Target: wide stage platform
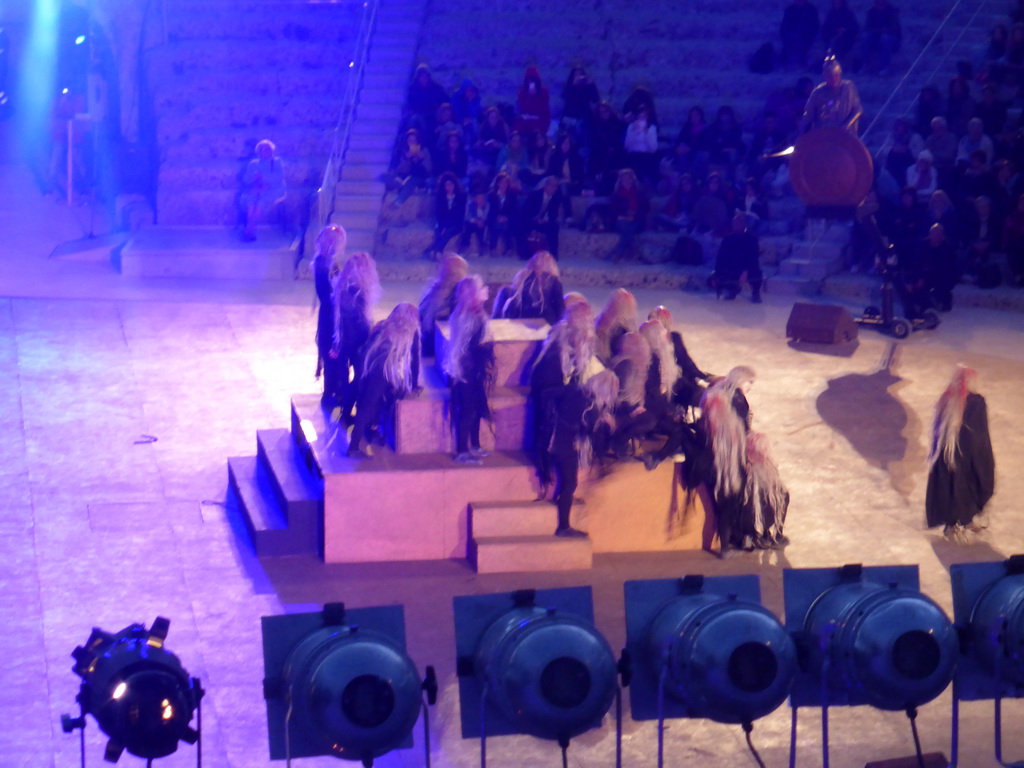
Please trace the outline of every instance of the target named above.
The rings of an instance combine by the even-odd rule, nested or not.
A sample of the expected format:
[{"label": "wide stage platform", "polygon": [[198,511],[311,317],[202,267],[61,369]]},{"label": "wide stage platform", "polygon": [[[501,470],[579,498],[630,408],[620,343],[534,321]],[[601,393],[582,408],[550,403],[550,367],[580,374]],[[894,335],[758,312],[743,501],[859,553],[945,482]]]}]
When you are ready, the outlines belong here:
[{"label": "wide stage platform", "polygon": [[[544,322],[499,320],[491,322],[496,351],[496,384],[490,398],[495,417],[489,429],[485,423],[482,443],[494,451],[479,467],[452,461],[447,390],[434,362],[427,360],[421,380],[424,390],[397,403],[387,445],[374,447],[373,459],[347,457],[348,431],[321,408],[319,393],[292,397],[291,449],[260,450],[256,459],[230,459],[231,484],[245,512],[260,554],[310,551],[311,542],[320,542],[323,559],[330,563],[467,559],[481,572],[589,569],[594,553],[651,552],[711,548],[712,534],[701,498],[680,486],[680,466],[667,461],[651,472],[639,461],[618,462],[603,474],[582,471],[572,524],[589,533],[589,539],[564,539],[553,536],[557,518],[553,503],[536,500],[539,487],[527,449],[531,442],[529,404],[525,384],[529,366],[548,330]],[[311,522],[305,507],[292,511],[310,487],[322,488],[322,521]],[[301,491],[292,501],[274,478],[285,475],[302,478],[290,484]],[[443,351],[448,328],[438,330],[437,347]],[[265,510],[267,497],[279,502],[277,512]],[[261,431],[260,445],[269,440]]]}]

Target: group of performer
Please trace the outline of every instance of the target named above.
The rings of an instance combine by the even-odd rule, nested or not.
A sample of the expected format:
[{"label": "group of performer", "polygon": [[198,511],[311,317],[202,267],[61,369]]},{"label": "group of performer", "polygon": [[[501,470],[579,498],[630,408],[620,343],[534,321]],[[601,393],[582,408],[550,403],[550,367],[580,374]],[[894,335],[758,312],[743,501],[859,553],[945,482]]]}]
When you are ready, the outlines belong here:
[{"label": "group of performer", "polygon": [[[741,550],[776,549],[789,544],[783,530],[790,499],[764,434],[757,431],[746,395],[756,378],[753,369],[740,364],[721,377],[706,373],[692,359],[667,307],[655,307],[642,322],[635,297],[625,289],[616,289],[598,315],[581,293],[564,293],[555,259],[544,251],[535,254],[511,283],[496,294],[492,318],[542,318],[551,328],[529,371],[532,449],[542,500],[550,496],[558,508],[557,536],[586,537],[569,523],[581,468],[603,476],[615,461],[641,460],[650,471],[669,458],[683,461],[681,480],[690,493],[705,484],[713,503],[723,559]],[[339,423],[352,426],[348,455],[368,459],[367,446],[384,439],[396,401],[419,391],[420,356],[433,357],[436,323],[448,319],[450,332],[438,363],[450,386],[450,415],[457,463],[481,464],[490,453],[481,446],[481,424],[490,418],[488,392],[493,380],[494,353],[489,331],[487,286],[460,255],[446,254],[418,307],[403,302],[375,327],[370,319],[381,292],[375,262],[367,252],[345,255],[345,233],[339,226],[328,226],[318,236],[313,266],[320,307],[317,327],[318,371],[324,375],[323,407],[331,412],[340,407]],[[942,400],[937,418],[928,491],[928,524],[945,524],[947,535],[969,527],[991,495],[993,469],[983,398],[971,391],[972,376],[960,374]],[[973,509],[964,511],[967,496]]]}]

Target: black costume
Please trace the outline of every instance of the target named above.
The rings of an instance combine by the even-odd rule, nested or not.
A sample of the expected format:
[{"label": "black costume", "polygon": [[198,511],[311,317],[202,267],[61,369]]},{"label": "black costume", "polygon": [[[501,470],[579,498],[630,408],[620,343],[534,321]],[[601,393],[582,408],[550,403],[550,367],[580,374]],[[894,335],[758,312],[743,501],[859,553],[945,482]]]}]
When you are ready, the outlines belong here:
[{"label": "black costume", "polygon": [[536,244],[535,232],[543,235],[543,247],[534,250],[548,250],[557,259],[558,255],[559,215],[563,205],[562,189],[558,189],[550,197],[546,195],[544,188],[534,190],[528,195],[524,204],[520,221],[520,254],[523,259],[532,255],[529,251],[532,243]]},{"label": "black costume", "polygon": [[419,311],[422,346],[422,352],[425,357],[433,357],[435,352],[435,330],[437,321],[449,319],[454,309],[455,297],[455,284],[447,286],[437,281],[426,292],[419,305]]},{"label": "black costume", "polygon": [[494,316],[509,319],[542,318],[550,325],[557,323],[561,318],[564,311],[564,290],[559,277],[550,273],[531,273],[524,280],[521,291],[516,293],[502,289],[495,301]]},{"label": "black costume", "polygon": [[673,347],[676,362],[681,370],[681,375],[675,384],[671,399],[675,404],[687,407],[698,407],[705,388],[698,382],[702,381],[706,382],[710,380],[710,375],[698,368],[690,356],[680,333],[676,331],[670,331],[670,337]]},{"label": "black costume", "polygon": [[[395,402],[405,396],[409,391],[402,385],[395,387],[386,378],[385,365],[391,345],[387,341],[375,346],[374,342],[378,335],[384,332],[385,325],[382,321],[375,326],[366,344],[361,376],[359,380],[355,419],[349,449],[349,454],[359,452],[362,441],[370,439],[370,430],[379,425],[382,419],[394,406]],[[420,343],[419,338],[413,337],[410,355],[410,382],[412,391],[419,388]]]},{"label": "black costume", "polygon": [[675,418],[675,406],[670,399],[670,393],[662,393],[662,373],[659,357],[654,353],[649,367],[645,387],[645,412],[652,417],[653,425],[649,432],[665,435],[667,439],[663,446],[652,454],[654,464],[659,463],[670,456],[682,452],[689,456],[695,454],[696,444],[696,436],[692,427],[680,419]]},{"label": "black costume", "polygon": [[929,473],[926,497],[926,520],[929,527],[940,525],[969,525],[982,510],[994,493],[995,472],[994,459],[989,433],[986,402],[983,396],[975,393],[968,393],[965,402],[962,423],[957,439],[955,468],[950,468],[941,453],[935,460]]},{"label": "black costume", "polygon": [[455,434],[457,455],[480,449],[480,425],[482,420],[491,418],[487,397],[487,385],[493,374],[494,358],[493,343],[483,341],[487,324],[481,323],[474,333],[459,362],[460,380],[451,381],[451,421]]},{"label": "black costume", "polygon": [[570,515],[574,494],[578,486],[579,460],[578,439],[593,429],[593,423],[587,430],[584,423],[584,415],[590,402],[580,383],[572,383],[552,389],[546,394],[553,410],[552,434],[546,449],[550,466],[555,470],[558,480],[555,496],[558,514],[557,530],[562,531],[570,527]]},{"label": "black costume", "polygon": [[[366,311],[366,298],[362,291],[349,285],[335,296],[337,321],[336,326],[337,337],[335,349],[337,356],[333,362],[337,364],[338,388],[341,410],[341,418],[343,422],[351,418],[352,410],[356,400],[362,365],[362,351],[370,333],[370,326]],[[351,380],[349,375],[350,367],[354,370]]]},{"label": "black costume", "polygon": [[[562,370],[561,355],[561,342],[554,341],[542,350],[530,373],[530,398],[533,415],[533,437],[532,444],[539,481],[542,487],[551,484],[551,467],[549,450],[557,414],[557,401],[562,389],[566,384]],[[579,384],[579,379],[574,377],[569,383]]]},{"label": "black costume", "polygon": [[317,258],[314,263],[314,285],[319,304],[315,341],[317,346],[318,356],[316,373],[318,377],[323,372],[323,394],[320,402],[324,408],[333,408],[337,402],[341,393],[341,366],[338,359],[331,356],[334,343],[334,301],[331,274],[331,259]]}]

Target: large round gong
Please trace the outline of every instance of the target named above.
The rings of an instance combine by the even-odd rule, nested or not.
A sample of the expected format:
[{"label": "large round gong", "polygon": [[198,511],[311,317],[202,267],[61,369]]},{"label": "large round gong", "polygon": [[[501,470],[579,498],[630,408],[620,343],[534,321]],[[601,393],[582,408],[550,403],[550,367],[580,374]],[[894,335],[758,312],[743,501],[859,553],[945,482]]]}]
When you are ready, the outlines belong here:
[{"label": "large round gong", "polygon": [[791,182],[795,192],[806,205],[813,206],[857,206],[863,201],[872,187],[873,179],[873,165],[870,153],[859,139],[843,128],[826,127],[813,129],[798,138],[789,162]]}]

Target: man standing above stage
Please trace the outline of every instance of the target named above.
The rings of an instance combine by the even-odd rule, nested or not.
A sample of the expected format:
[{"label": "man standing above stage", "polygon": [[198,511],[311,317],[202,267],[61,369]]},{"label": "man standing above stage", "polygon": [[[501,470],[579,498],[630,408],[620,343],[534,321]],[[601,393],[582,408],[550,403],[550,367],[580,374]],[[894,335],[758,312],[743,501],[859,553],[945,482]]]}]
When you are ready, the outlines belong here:
[{"label": "man standing above stage", "polygon": [[808,98],[801,124],[801,133],[811,128],[832,127],[846,128],[853,136],[858,136],[859,119],[862,114],[862,107],[857,89],[851,81],[842,79],[842,68],[836,58],[831,56],[825,59],[823,67],[824,82],[815,87]]}]

